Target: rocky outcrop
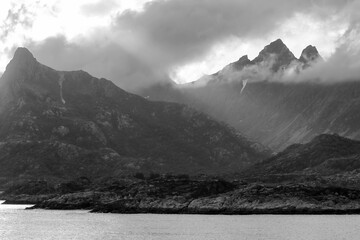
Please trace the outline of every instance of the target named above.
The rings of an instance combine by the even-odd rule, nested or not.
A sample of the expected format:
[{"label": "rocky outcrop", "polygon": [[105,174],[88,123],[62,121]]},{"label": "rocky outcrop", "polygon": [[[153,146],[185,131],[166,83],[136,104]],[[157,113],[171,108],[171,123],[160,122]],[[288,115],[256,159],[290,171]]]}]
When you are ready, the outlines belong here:
[{"label": "rocky outcrop", "polygon": [[115,181],[89,186],[85,189],[73,192],[50,194],[41,196],[37,195],[19,195],[11,198],[7,195],[0,196],[9,203],[13,202],[20,203],[32,203],[37,204],[32,208],[55,209],[88,209],[94,212],[129,213],[163,213],[212,214],[339,214],[360,213],[360,190],[356,188],[348,188],[334,185],[324,182],[310,181],[287,183],[260,183],[230,182],[214,178],[204,178],[190,179],[186,176],[157,176],[153,178],[147,178],[143,180],[132,180],[128,183]]}]

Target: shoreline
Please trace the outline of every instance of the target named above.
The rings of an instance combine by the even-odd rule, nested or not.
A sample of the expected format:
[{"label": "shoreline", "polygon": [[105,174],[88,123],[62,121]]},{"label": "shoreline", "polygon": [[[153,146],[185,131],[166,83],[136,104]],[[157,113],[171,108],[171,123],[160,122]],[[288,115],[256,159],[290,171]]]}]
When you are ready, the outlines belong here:
[{"label": "shoreline", "polygon": [[[307,209],[293,210],[288,210],[280,209],[274,210],[270,209],[256,210],[248,210],[226,211],[212,211],[206,212],[180,211],[178,212],[162,210],[140,211],[127,211],[123,212],[113,211],[94,211],[94,209],[82,208],[45,208],[40,208],[35,206],[27,207],[22,210],[37,210],[35,209],[58,211],[75,211],[80,210],[95,214],[99,213],[118,214],[127,214],[132,215],[141,214],[180,215],[214,215],[212,216],[221,215],[227,216],[242,215],[317,215],[315,216],[324,215],[360,215],[360,209],[349,209],[337,210],[333,209],[323,210],[317,210],[315,211]],[[26,204],[24,203],[20,204],[10,203],[6,203],[2,200],[0,200],[0,205],[34,205],[30,203]]]},{"label": "shoreline", "polygon": [[266,214],[289,215],[331,215],[360,214],[360,189],[348,188],[329,185],[319,185],[311,182],[303,183],[272,184],[258,183],[236,184],[216,179],[196,180],[172,177],[138,181],[130,184],[124,183],[101,185],[89,185],[81,191],[69,192],[46,192],[37,187],[39,193],[27,194],[19,190],[25,189],[30,193],[29,188],[19,187],[0,195],[0,198],[5,200],[4,204],[35,204],[30,209],[75,210],[88,210],[95,213],[114,213],[133,214],[144,213],[167,214],[202,214],[225,215],[245,215]]},{"label": "shoreline", "polygon": [[142,209],[138,210],[132,209],[124,209],[124,211],[120,211],[116,209],[111,210],[107,210],[96,208],[69,208],[65,206],[56,208],[42,207],[36,204],[29,202],[20,202],[12,201],[0,200],[0,205],[34,205],[23,210],[33,210],[37,209],[50,210],[63,210],[67,211],[76,210],[85,210],[91,213],[101,213],[124,214],[163,214],[186,215],[360,215],[360,208],[356,209],[251,209],[239,209],[233,210],[229,209],[217,210],[200,211],[192,210],[183,210],[175,211],[167,209]]}]

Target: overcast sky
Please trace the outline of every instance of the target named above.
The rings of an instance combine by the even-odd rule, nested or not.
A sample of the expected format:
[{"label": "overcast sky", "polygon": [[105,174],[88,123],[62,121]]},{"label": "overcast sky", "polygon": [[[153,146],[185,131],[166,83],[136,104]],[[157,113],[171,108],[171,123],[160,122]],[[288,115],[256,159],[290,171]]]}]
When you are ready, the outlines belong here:
[{"label": "overcast sky", "polygon": [[[352,71],[357,74],[360,68],[359,46],[360,42],[360,0],[205,0],[49,0],[0,0],[0,16],[2,20],[0,36],[0,72],[3,72],[15,49],[20,46],[26,46],[40,62],[59,70],[73,70],[82,69],[97,77],[106,77],[122,87],[129,90],[159,81],[166,81],[170,78],[179,83],[193,81],[205,74],[214,73],[227,64],[236,60],[243,55],[248,54],[250,59],[254,58],[261,49],[270,42],[280,37],[298,58],[303,48],[310,44],[315,45],[323,57],[330,63],[332,68],[342,63],[347,68],[350,62]],[[327,68],[323,66],[318,72],[322,72]]]}]

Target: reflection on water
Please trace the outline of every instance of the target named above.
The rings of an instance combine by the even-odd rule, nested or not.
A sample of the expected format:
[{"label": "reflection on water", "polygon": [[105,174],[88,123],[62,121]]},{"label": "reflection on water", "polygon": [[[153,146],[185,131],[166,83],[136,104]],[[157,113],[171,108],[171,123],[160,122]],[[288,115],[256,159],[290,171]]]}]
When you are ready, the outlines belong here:
[{"label": "reflection on water", "polygon": [[226,240],[230,239],[265,240],[273,239],[280,240],[284,239],[297,240],[309,240],[313,239],[320,240],[357,239],[360,235],[360,216],[356,215],[330,216],[321,216],[311,215],[307,216],[255,215],[244,216],[178,215],[136,214],[132,215],[110,214],[93,214],[86,211],[61,211],[39,210],[22,210],[27,206],[21,205],[0,205],[0,239],[109,239],[121,239],[140,240],[154,239],[205,240],[217,239]]}]

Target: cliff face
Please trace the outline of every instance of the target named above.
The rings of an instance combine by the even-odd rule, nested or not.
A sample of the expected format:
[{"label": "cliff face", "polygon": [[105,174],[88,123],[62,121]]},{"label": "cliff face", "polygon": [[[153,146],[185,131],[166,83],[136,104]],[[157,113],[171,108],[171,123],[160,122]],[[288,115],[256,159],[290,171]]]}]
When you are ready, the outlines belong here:
[{"label": "cliff face", "polygon": [[142,171],[199,173],[224,172],[235,171],[266,157],[267,153],[258,151],[255,144],[246,140],[234,130],[184,105],[159,102],[151,102],[139,96],[126,92],[105,79],[97,79],[82,71],[67,72],[54,70],[39,63],[27,49],[20,48],[16,52],[0,81],[0,148],[1,180],[16,178],[37,178],[42,177],[57,179],[69,178],[82,175],[92,177],[123,174],[127,172]]}]

